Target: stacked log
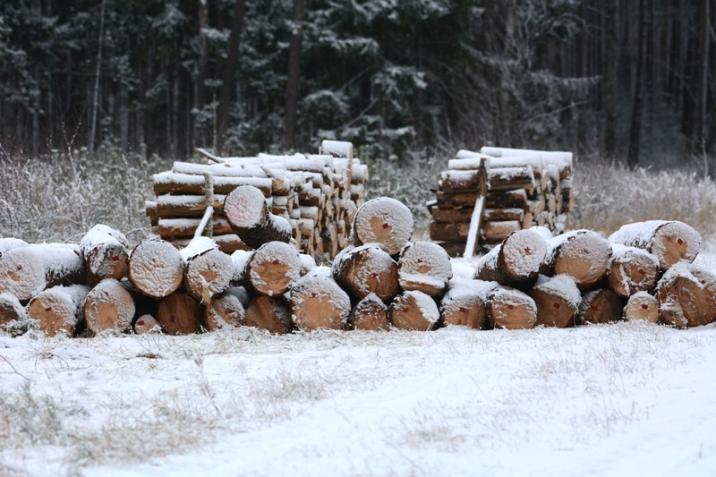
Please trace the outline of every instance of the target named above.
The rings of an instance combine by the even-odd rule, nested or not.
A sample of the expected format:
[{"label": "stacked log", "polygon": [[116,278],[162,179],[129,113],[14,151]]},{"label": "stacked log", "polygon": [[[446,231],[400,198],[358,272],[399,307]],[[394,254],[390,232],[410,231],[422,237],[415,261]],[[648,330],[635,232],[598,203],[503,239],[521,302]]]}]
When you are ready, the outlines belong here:
[{"label": "stacked log", "polygon": [[[202,164],[175,162],[171,170],[152,176],[155,198],[146,202],[145,207],[155,234],[179,247],[185,247],[194,234],[207,207],[212,206],[213,223],[210,232],[223,253],[253,249],[270,240],[288,241],[290,237],[300,251],[319,258],[325,254],[332,258],[343,248],[348,245],[354,214],[364,201],[368,176],[367,166],[354,156],[352,143],[337,141],[323,141],[319,155],[304,154],[284,155],[259,154],[251,157],[217,157],[203,150],[198,151],[212,163]],[[230,217],[237,217],[237,211],[250,197],[232,195],[235,189],[257,189],[265,200],[261,216],[248,217],[255,222],[232,221]],[[214,197],[210,200],[206,193],[211,188]]]}]

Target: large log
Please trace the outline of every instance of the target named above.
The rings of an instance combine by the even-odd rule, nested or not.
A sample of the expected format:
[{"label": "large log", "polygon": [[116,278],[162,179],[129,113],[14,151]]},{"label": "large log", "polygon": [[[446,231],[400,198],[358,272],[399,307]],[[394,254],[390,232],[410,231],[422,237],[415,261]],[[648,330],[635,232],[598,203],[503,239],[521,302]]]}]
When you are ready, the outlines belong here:
[{"label": "large log", "polygon": [[69,286],[56,286],[41,292],[30,301],[27,307],[27,313],[29,318],[37,321],[41,330],[50,337],[60,333],[64,333],[70,336],[75,335],[82,318],[82,303],[90,289],[83,285],[71,285]]},{"label": "large log", "polygon": [[500,191],[496,193],[491,192],[486,199],[486,208],[505,208],[520,207],[524,208],[527,204],[527,194],[525,189],[512,189],[510,190]]},{"label": "large log", "polygon": [[548,243],[548,249],[541,272],[547,275],[564,274],[572,276],[580,289],[585,290],[592,288],[600,284],[606,277],[612,253],[611,245],[600,235],[591,231],[582,229],[563,234],[553,238]]},{"label": "large log", "polygon": [[445,324],[450,325],[461,325],[476,329],[480,329],[485,325],[487,317],[487,309],[488,297],[490,293],[497,285],[497,283],[479,280],[468,280],[455,278],[450,281],[448,290],[441,302],[441,311]]},{"label": "large log", "polygon": [[392,198],[382,197],[370,200],[362,205],[356,213],[353,226],[358,243],[356,244],[379,243],[390,255],[397,254],[409,242],[414,230],[414,220],[411,211],[402,203]]},{"label": "large log", "polygon": [[398,266],[391,256],[378,245],[370,244],[343,250],[334,261],[332,269],[335,281],[357,300],[361,300],[371,293],[375,294],[381,299],[387,302],[393,298],[400,290],[398,278]]},{"label": "large log", "polygon": [[679,261],[684,260],[691,262],[695,259],[700,250],[702,241],[700,234],[686,223],[675,221],[651,220],[653,221],[639,222],[625,225],[608,238],[612,242],[644,249],[656,256],[659,261],[662,270],[666,270]]},{"label": "large log", "polygon": [[245,320],[244,325],[268,331],[273,334],[284,334],[291,331],[292,325],[289,307],[283,297],[272,297],[260,295],[253,298],[246,309]]},{"label": "large log", "polygon": [[277,296],[286,292],[294,281],[301,276],[302,265],[298,251],[291,245],[281,242],[268,242],[254,252],[248,262],[246,275],[251,286],[256,292],[270,296]]},{"label": "large log", "polygon": [[583,293],[578,320],[578,324],[582,324],[589,323],[593,324],[604,323],[615,321],[621,318],[624,306],[625,299],[608,288],[603,288],[591,291]]},{"label": "large log", "polygon": [[401,252],[398,262],[399,284],[403,290],[417,290],[434,297],[442,294],[453,274],[450,259],[445,249],[432,242],[417,241],[408,244]]},{"label": "large log", "polygon": [[17,298],[13,295],[9,293],[0,293],[0,329],[8,325],[26,319],[26,314],[25,309]]},{"label": "large log", "polygon": [[576,325],[576,318],[581,302],[581,294],[573,278],[568,275],[557,275],[553,277],[540,276],[536,284],[529,292],[537,307],[537,320],[536,325],[540,325],[565,328]]},{"label": "large log", "polygon": [[128,270],[128,242],[124,234],[106,225],[98,224],[88,231],[80,242],[80,249],[87,271],[88,277],[92,283],[96,283],[106,278],[119,279],[125,277]]},{"label": "large log", "polygon": [[[158,218],[163,218],[167,219],[176,218],[198,218],[202,217],[207,207],[207,201],[204,196],[194,195],[185,195],[181,196],[173,195],[163,195],[157,197],[156,214]],[[215,195],[211,204],[215,214],[222,214],[226,196],[222,195]]]},{"label": "large log", "polygon": [[22,302],[29,300],[47,288],[57,285],[79,284],[84,281],[84,266],[79,248],[73,245],[57,244],[38,244],[10,249],[0,257],[0,292],[8,292],[14,295]]},{"label": "large log", "polygon": [[201,326],[207,331],[213,331],[219,329],[230,327],[237,327],[241,325],[245,318],[245,309],[240,296],[229,288],[227,291],[211,299],[210,304],[205,307],[205,312]]},{"label": "large log", "polygon": [[83,310],[86,327],[91,333],[96,334],[103,332],[121,333],[130,328],[136,309],[134,299],[128,288],[115,279],[104,279],[97,284],[87,295],[84,301]]},{"label": "large log", "polygon": [[492,328],[517,329],[524,329],[533,328],[537,320],[537,307],[533,299],[528,295],[518,290],[505,287],[496,287],[489,293],[487,311],[488,324]]},{"label": "large log", "polygon": [[716,281],[716,277],[703,270],[696,270],[690,263],[683,261],[671,267],[662,277],[657,284],[656,293],[660,308],[659,317],[661,322],[681,328],[708,324],[716,319],[716,307],[714,300],[713,288]]},{"label": "large log", "polygon": [[212,298],[228,289],[235,273],[235,267],[231,257],[219,250],[217,245],[210,237],[195,237],[181,253],[182,257],[186,264],[185,271],[185,288],[192,296],[203,304],[209,304]]},{"label": "large log", "polygon": [[406,291],[396,297],[391,303],[389,312],[391,321],[394,326],[400,329],[418,331],[428,331],[434,329],[438,324],[440,320],[440,312],[435,302],[430,296],[418,291]]},{"label": "large log", "polygon": [[134,288],[147,296],[155,298],[163,298],[176,291],[181,285],[183,280],[185,265],[180,253],[172,244],[159,239],[153,238],[144,240],[135,247],[129,258],[129,278]]},{"label": "large log", "polygon": [[628,321],[645,321],[653,323],[657,323],[659,319],[659,302],[655,297],[644,291],[640,291],[630,296],[627,303],[624,308],[623,313],[623,318]]},{"label": "large log", "polygon": [[331,276],[331,270],[326,267],[317,267],[296,281],[291,288],[290,299],[292,314],[292,319],[297,328],[303,331],[311,331],[321,329],[343,329],[347,325],[351,311],[351,305],[350,298],[346,292],[341,289]]},{"label": "large log", "polygon": [[527,288],[533,285],[537,279],[540,267],[547,252],[547,242],[538,232],[532,229],[525,229],[510,234],[507,239],[484,256],[478,262],[476,272],[476,278],[488,281],[496,281],[504,285],[520,288]]},{"label": "large log", "polygon": [[202,311],[201,305],[189,295],[181,292],[176,292],[160,300],[156,318],[160,324],[164,333],[171,335],[188,334],[197,332]]},{"label": "large log", "polygon": [[384,330],[388,330],[390,326],[387,307],[377,295],[371,293],[357,303],[351,315],[350,322],[353,328],[359,330],[369,330],[373,331]]},{"label": "large log", "polygon": [[612,258],[610,262],[608,281],[610,288],[620,296],[627,297],[640,291],[651,291],[655,287],[659,272],[659,262],[656,256],[642,249],[634,247],[628,247],[618,244],[612,244]]},{"label": "large log", "polygon": [[224,213],[227,219],[235,229],[237,233],[245,243],[252,247],[257,248],[263,244],[272,241],[289,242],[292,230],[288,220],[270,213],[266,202],[260,190],[250,186],[241,186],[232,191],[226,198],[224,204]]}]

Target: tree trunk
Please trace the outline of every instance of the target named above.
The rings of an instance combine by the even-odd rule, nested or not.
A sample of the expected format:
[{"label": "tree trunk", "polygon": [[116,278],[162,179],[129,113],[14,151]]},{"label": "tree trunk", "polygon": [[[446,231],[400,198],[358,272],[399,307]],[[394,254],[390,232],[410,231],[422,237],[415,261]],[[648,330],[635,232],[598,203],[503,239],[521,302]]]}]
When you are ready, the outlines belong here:
[{"label": "tree trunk", "polygon": [[642,90],[644,63],[644,50],[646,38],[645,12],[646,8],[646,0],[640,0],[638,14],[638,29],[636,63],[635,87],[632,99],[632,115],[630,131],[630,138],[628,158],[628,166],[631,168],[638,168],[639,162],[643,98],[642,95]]},{"label": "tree trunk", "polygon": [[268,331],[273,334],[284,334],[290,332],[292,328],[291,314],[290,310],[283,297],[272,297],[263,295],[259,295],[251,300],[246,310],[245,325]]},{"label": "tree trunk", "polygon": [[129,279],[134,287],[143,294],[155,298],[163,298],[176,291],[181,285],[183,280],[185,265],[181,255],[177,249],[170,243],[159,239],[148,239],[139,243],[130,254],[129,261]]},{"label": "tree trunk", "polygon": [[297,112],[300,84],[300,60],[301,54],[302,28],[301,24],[303,20],[305,0],[293,0],[293,14],[291,26],[292,29],[289,50],[289,59],[286,92],[286,104],[284,116],[284,147],[288,149],[295,149]]},{"label": "tree trunk", "polygon": [[388,330],[390,326],[388,315],[388,309],[384,303],[374,294],[369,294],[356,305],[351,315],[350,322],[353,328],[359,330],[369,330],[373,331],[384,330]]},{"label": "tree trunk", "polygon": [[241,325],[245,318],[245,310],[240,298],[229,290],[222,294],[213,298],[208,306],[206,306],[202,326],[207,331],[215,331],[213,330],[229,327],[237,327]]},{"label": "tree trunk", "polygon": [[251,286],[256,292],[270,296],[279,296],[286,292],[289,288],[300,276],[302,265],[299,255],[295,247],[284,242],[268,242],[254,252],[248,262],[246,275]]},{"label": "tree trunk", "polygon": [[86,296],[83,306],[84,317],[87,329],[94,335],[107,330],[118,334],[130,328],[136,311],[134,300],[130,291],[118,281],[114,279],[105,279],[98,283]]},{"label": "tree trunk", "polygon": [[263,194],[260,190],[252,186],[239,186],[226,197],[224,204],[224,214],[243,241],[251,247],[258,248],[263,244],[272,241],[289,242],[292,235],[292,228],[287,220],[269,212],[267,204]]},{"label": "tree trunk", "polygon": [[236,72],[239,67],[238,54],[241,33],[243,29],[243,25],[245,13],[245,0],[236,0],[228,43],[228,49],[227,58],[223,68],[222,83],[220,90],[217,112],[217,148],[218,152],[224,151],[225,136],[228,120],[232,93],[235,88],[235,82]]},{"label": "tree trunk", "polygon": [[667,270],[673,265],[682,260],[692,262],[700,252],[702,240],[700,234],[687,224],[677,221],[669,221],[654,220],[624,225],[608,238],[611,242],[631,247],[641,248],[656,256],[662,270]]},{"label": "tree trunk", "polygon": [[400,290],[398,275],[398,265],[389,254],[376,245],[366,245],[353,249],[347,249],[340,253],[334,261],[332,271],[334,279],[356,300],[361,300],[372,293],[385,302],[390,301]]},{"label": "tree trunk", "polygon": [[537,279],[540,267],[545,257],[547,250],[547,241],[534,230],[524,229],[513,233],[503,242],[480,259],[477,264],[476,278],[487,281],[496,281],[503,285],[525,289],[533,285]]},{"label": "tree trunk", "polygon": [[606,21],[608,25],[607,30],[607,48],[605,61],[606,65],[605,92],[605,150],[608,160],[613,161],[616,156],[616,143],[617,100],[619,61],[621,56],[619,45],[620,9],[619,4],[620,0],[606,0]]},{"label": "tree trunk", "polygon": [[534,287],[529,292],[530,297],[534,300],[537,307],[537,318],[536,325],[540,325],[565,328],[576,325],[576,318],[581,302],[581,295],[573,278],[564,274],[549,278],[542,276]]},{"label": "tree trunk", "polygon": [[58,286],[50,288],[40,293],[29,302],[27,309],[28,316],[32,319],[38,321],[41,330],[50,337],[60,333],[65,333],[71,337],[75,334],[81,321],[82,313],[82,303],[89,291],[89,287],[82,285],[73,285],[69,286]]},{"label": "tree trunk", "polygon": [[477,280],[463,280],[455,279],[450,282],[450,286],[441,303],[441,311],[445,324],[450,325],[460,325],[469,327],[475,329],[480,329],[486,324],[487,314],[488,294],[497,287],[493,282]]},{"label": "tree trunk", "polygon": [[80,243],[80,250],[87,269],[88,278],[93,285],[106,278],[120,279],[126,276],[128,265],[128,242],[124,234],[114,229],[104,225],[98,224],[88,231]]},{"label": "tree trunk", "polygon": [[547,275],[566,274],[573,277],[579,288],[583,290],[595,287],[606,278],[610,259],[612,254],[611,245],[601,236],[594,232],[586,230],[576,230],[553,238],[548,243],[548,250],[541,271]]},{"label": "tree trunk", "polygon": [[[196,253],[186,257],[185,288],[190,295],[205,305],[209,305],[214,297],[226,291],[229,287],[234,274],[234,265],[230,256],[219,250],[215,242],[207,237],[200,237],[213,245],[209,248],[203,248]],[[189,249],[197,241],[192,241],[185,250]]]},{"label": "tree trunk", "polygon": [[324,267],[319,267],[296,281],[291,287],[290,300],[293,320],[297,328],[304,331],[311,331],[321,329],[344,329],[348,322],[351,311],[351,301],[347,293],[341,289],[331,276],[330,270]]},{"label": "tree trunk", "polygon": [[624,298],[618,295],[608,288],[602,288],[588,292],[583,295],[579,311],[579,318],[578,323],[583,324],[590,323],[594,324],[601,323],[605,323],[618,320],[622,315],[624,303]]},{"label": "tree trunk", "polygon": [[189,295],[180,292],[176,292],[160,300],[157,312],[157,320],[160,324],[164,333],[171,335],[190,334],[197,332],[202,311],[201,305]]}]

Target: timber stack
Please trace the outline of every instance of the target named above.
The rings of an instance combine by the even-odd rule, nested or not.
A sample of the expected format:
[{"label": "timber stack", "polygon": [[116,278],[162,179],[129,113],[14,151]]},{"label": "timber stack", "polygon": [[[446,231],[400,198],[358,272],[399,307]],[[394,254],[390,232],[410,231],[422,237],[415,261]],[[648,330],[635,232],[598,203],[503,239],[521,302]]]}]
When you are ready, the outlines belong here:
[{"label": "timber stack", "polygon": [[574,192],[572,186],[572,153],[491,147],[483,147],[480,152],[461,150],[448,164],[448,169],[442,172],[435,200],[427,204],[433,219],[430,229],[431,238],[440,242],[452,256],[464,255],[471,256],[478,250],[488,251],[513,232],[534,226],[543,226],[553,232],[562,232],[567,228],[568,216],[574,206]]},{"label": "timber stack", "polygon": [[368,176],[367,166],[354,156],[351,142],[322,141],[320,153],[285,155],[260,154],[252,157],[219,157],[203,150],[198,151],[211,162],[206,164],[175,162],[171,170],[152,176],[155,199],[146,202],[146,210],[155,234],[180,248],[186,246],[194,235],[208,206],[214,207],[209,232],[223,252],[256,249],[256,238],[246,239],[224,211],[229,193],[242,186],[251,186],[259,190],[265,199],[264,233],[267,227],[290,228],[289,237],[284,234],[280,241],[288,237],[298,250],[318,258],[325,254],[332,258],[348,243],[353,216],[365,199]]}]

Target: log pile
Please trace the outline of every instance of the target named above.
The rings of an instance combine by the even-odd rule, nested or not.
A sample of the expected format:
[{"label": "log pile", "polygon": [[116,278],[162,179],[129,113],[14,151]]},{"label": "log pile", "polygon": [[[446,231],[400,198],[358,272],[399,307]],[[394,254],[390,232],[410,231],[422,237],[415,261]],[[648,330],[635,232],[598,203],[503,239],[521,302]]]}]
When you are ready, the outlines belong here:
[{"label": "log pile", "polygon": [[413,241],[413,217],[403,204],[387,197],[368,201],[354,214],[352,242],[338,254],[331,267],[317,266],[311,255],[301,254],[291,243],[270,239],[249,251],[223,252],[213,238],[197,236],[182,250],[159,238],[144,239],[130,251],[121,233],[103,225],[92,228],[77,246],[65,244],[30,244],[0,239],[0,326],[21,322],[32,324],[47,335],[92,336],[103,333],[148,333],[185,334],[247,325],[274,333],[319,330],[432,330],[444,326],[461,325],[476,329],[527,329],[535,326],[560,327],[628,320],[659,322],[681,328],[716,322],[716,273],[693,263],[701,248],[701,235],[686,224],[674,221],[652,221],[626,225],[607,239],[591,230],[577,230],[553,236],[543,226],[517,230],[475,262],[474,278],[455,277],[447,251],[432,242]]},{"label": "log pile", "polygon": [[[146,202],[146,212],[156,235],[180,248],[186,246],[195,233],[208,206],[213,206],[212,223],[209,232],[224,253],[258,248],[268,234],[281,241],[291,240],[300,251],[318,258],[325,255],[332,258],[348,244],[354,213],[364,202],[368,177],[367,166],[353,156],[352,143],[326,140],[322,142],[320,153],[285,155],[260,154],[254,157],[217,157],[204,150],[198,151],[212,163],[202,164],[175,162],[171,170],[152,176],[155,199]],[[259,191],[266,202],[258,216],[241,217],[240,210],[243,204],[254,199],[250,193],[227,200],[238,187],[244,189],[248,187]],[[232,221],[227,209],[239,215],[240,221]]]},{"label": "log pile", "polygon": [[539,151],[503,148],[483,147],[479,153],[462,150],[448,164],[448,169],[442,172],[435,200],[427,203],[433,220],[430,226],[430,235],[433,240],[440,242],[452,256],[472,256],[480,249],[487,251],[502,241],[513,232],[537,225],[558,233],[564,231],[567,225],[568,213],[574,208],[574,192],[572,186],[572,154],[567,152]]}]

